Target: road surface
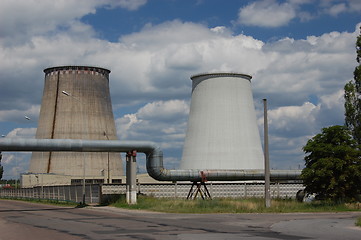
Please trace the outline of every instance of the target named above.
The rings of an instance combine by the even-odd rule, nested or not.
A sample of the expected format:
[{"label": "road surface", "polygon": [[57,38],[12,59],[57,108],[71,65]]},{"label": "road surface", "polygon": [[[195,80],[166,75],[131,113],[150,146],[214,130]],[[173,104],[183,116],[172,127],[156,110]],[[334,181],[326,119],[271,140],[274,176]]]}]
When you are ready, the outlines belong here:
[{"label": "road surface", "polygon": [[0,200],[0,240],[14,240],[31,239],[42,240],[48,239],[55,240],[102,239],[106,240],[119,239],[139,239],[143,240],[162,239],[196,240],[245,239],[259,240],[282,239],[286,240],[309,239],[361,239],[361,228],[355,227],[354,224],[357,216],[361,216],[361,212],[327,213],[258,214],[174,214],[127,210],[108,207],[98,207],[76,208],[53,206],[17,201]]}]

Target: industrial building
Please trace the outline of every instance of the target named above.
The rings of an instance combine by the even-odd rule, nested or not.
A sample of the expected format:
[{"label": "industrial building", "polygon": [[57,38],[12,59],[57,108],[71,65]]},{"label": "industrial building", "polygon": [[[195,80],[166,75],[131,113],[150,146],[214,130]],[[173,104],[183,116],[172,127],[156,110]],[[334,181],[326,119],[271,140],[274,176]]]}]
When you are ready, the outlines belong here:
[{"label": "industrial building", "polygon": [[[85,191],[85,183],[124,183],[122,163],[119,152],[127,152],[127,201],[135,203],[137,191],[140,191],[139,184],[150,184],[149,177],[153,178],[151,183],[161,184],[156,181],[166,181],[175,184],[175,195],[177,195],[177,184],[183,181],[193,182],[188,197],[193,195],[193,187],[197,186],[197,191],[202,191],[200,185],[204,186],[205,192],[210,196],[205,184],[207,182],[218,184],[222,181],[263,181],[265,177],[264,158],[258,128],[251,87],[251,76],[238,73],[207,73],[192,76],[192,96],[188,123],[180,169],[166,169],[163,165],[163,152],[155,142],[139,141],[104,141],[117,139],[109,92],[109,70],[95,67],[75,66],[45,68],[45,85],[36,139],[0,139],[0,149],[4,151],[34,151],[31,159],[29,173],[22,175],[22,187],[40,187],[43,194],[43,187],[51,185],[78,185],[83,183],[82,194],[84,203],[87,196],[92,198],[91,191]],[[269,174],[270,179],[274,181],[300,180],[300,170],[272,170]],[[135,156],[129,150],[145,153],[147,171],[149,175],[135,177]],[[118,190],[122,185],[114,185]],[[152,191],[164,191],[162,188]],[[245,189],[244,196],[249,191]]]},{"label": "industrial building", "polygon": [[[110,70],[98,67],[82,66],[58,66],[44,69],[45,81],[40,114],[36,136],[37,139],[73,139],[96,140],[117,140],[116,132],[109,89],[109,78]],[[84,179],[86,183],[120,183],[123,175],[123,170],[121,158],[119,153],[95,152],[33,152],[30,162],[29,172],[22,175],[22,186],[42,185],[60,185],[81,184]]]}]

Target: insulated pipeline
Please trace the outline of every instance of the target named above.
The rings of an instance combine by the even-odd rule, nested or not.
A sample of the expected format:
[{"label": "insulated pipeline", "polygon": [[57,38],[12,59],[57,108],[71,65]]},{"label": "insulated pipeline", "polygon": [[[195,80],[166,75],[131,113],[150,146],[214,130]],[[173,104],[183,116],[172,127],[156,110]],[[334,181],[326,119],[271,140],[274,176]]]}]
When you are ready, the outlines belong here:
[{"label": "insulated pipeline", "polygon": [[[226,181],[249,180],[264,180],[264,170],[209,170],[205,169],[187,170],[173,170],[165,169],[163,165],[163,152],[154,142],[144,141],[130,141],[108,140],[85,140],[63,139],[27,139],[5,138],[0,140],[0,151],[21,152],[67,151],[72,152],[127,152],[133,150],[146,154],[146,166],[148,174],[153,178],[159,181],[199,181],[203,180],[214,181]],[[300,179],[301,170],[271,170],[271,180],[296,180]]]}]

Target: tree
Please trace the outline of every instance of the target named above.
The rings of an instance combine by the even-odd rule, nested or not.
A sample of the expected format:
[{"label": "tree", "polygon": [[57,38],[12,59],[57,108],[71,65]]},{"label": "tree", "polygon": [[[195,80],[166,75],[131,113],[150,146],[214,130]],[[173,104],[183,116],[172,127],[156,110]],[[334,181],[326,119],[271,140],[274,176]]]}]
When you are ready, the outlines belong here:
[{"label": "tree", "polygon": [[345,124],[351,132],[353,137],[360,146],[361,142],[361,31],[360,34],[357,38],[356,43],[356,51],[357,55],[356,60],[359,65],[355,67],[354,74],[354,79],[350,81],[346,84],[344,88],[345,94],[344,96],[345,100]]},{"label": "tree", "polygon": [[301,177],[304,182],[306,192],[319,194],[318,195],[323,198],[335,201],[350,201],[355,199],[361,192],[361,171],[360,150],[356,147],[357,145],[356,141],[352,138],[351,133],[345,126],[332,126],[327,128],[323,128],[321,133],[315,136],[306,143],[302,150],[307,154],[305,157],[305,167],[302,171]]},{"label": "tree", "polygon": [[2,154],[0,151],[0,181],[2,179],[3,173],[3,167],[1,166]]}]

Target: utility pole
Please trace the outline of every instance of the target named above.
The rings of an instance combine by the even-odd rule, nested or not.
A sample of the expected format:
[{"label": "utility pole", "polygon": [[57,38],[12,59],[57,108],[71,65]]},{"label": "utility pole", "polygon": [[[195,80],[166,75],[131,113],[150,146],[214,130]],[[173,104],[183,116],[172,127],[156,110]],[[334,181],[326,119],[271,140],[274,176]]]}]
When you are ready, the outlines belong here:
[{"label": "utility pole", "polygon": [[272,207],[271,206],[270,185],[270,175],[269,158],[268,139],[268,127],[267,108],[267,99],[263,99],[264,109],[264,164],[265,170],[264,168],[265,174],[265,204],[266,208]]}]

